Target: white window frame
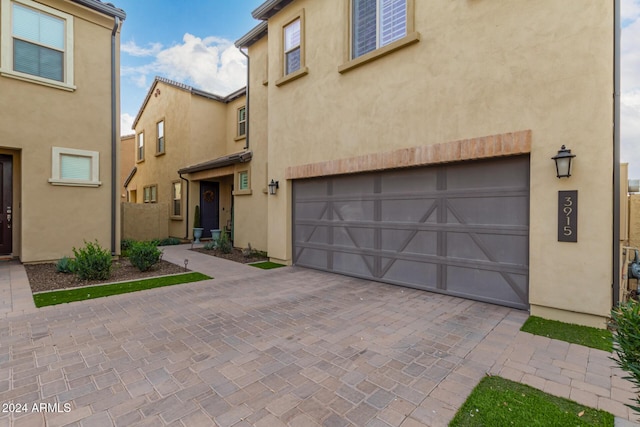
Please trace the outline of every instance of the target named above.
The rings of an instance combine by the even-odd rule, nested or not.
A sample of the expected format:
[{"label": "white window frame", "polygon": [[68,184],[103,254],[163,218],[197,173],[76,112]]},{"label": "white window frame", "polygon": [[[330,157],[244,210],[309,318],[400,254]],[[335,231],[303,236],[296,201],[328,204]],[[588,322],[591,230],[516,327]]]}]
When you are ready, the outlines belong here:
[{"label": "white window frame", "polygon": [[[165,123],[164,118],[156,123],[156,155],[160,155],[165,154],[166,148],[165,127]],[[162,135],[160,135],[160,130],[162,127]],[[162,150],[160,150],[160,145],[162,145]]]},{"label": "white window frame", "polygon": [[[173,181],[171,184],[171,190],[172,194],[171,195],[172,199],[171,210],[171,217],[174,219],[181,219],[182,217],[183,206],[182,199],[182,181]],[[176,205],[175,202],[179,201],[180,212],[176,215],[175,209]],[[179,187],[179,191],[176,192],[176,185],[180,186]]]},{"label": "white window frame", "polygon": [[[144,186],[143,189],[143,202],[146,203],[157,203],[157,190],[158,192],[157,184],[151,184],[153,185]],[[149,189],[149,197],[147,197],[147,189]]]},{"label": "white window frame", "polygon": [[[237,138],[242,138],[246,137],[247,130],[246,126],[247,122],[246,117],[246,106],[243,106],[237,109]],[[241,116],[244,111],[244,118],[241,118]],[[241,132],[241,127],[243,127],[243,132]]]},{"label": "white window frame", "polygon": [[[70,186],[97,187],[103,184],[99,179],[99,152],[95,151],[83,150],[59,147],[52,147],[52,176],[48,181],[51,185]],[[89,180],[63,178],[61,175],[61,160],[64,155],[76,156],[89,158],[91,161],[91,176]]]},{"label": "white window frame", "polygon": [[[296,13],[291,15],[290,19],[286,20],[281,28],[280,41],[280,68],[281,66],[280,75],[281,77],[276,80],[275,85],[280,86],[284,84],[295,80],[303,76],[308,74],[308,68],[306,65],[305,54],[306,50],[305,43],[305,14],[303,8]],[[299,21],[300,29],[300,35],[299,44],[288,49],[286,47],[286,28],[297,21]],[[291,71],[287,73],[287,54],[298,48],[300,52],[300,65],[298,69]]]},{"label": "white window frame", "polygon": [[[236,171],[235,186],[233,193],[234,196],[248,195],[252,195],[251,184],[251,174],[249,169],[244,169]],[[245,189],[241,189],[242,175],[246,174],[246,178],[247,186]]]},{"label": "white window frame", "polygon": [[[0,75],[21,80],[33,82],[70,91],[75,91],[74,78],[73,56],[74,48],[74,20],[72,15],[60,11],[31,0],[0,0]],[[20,72],[14,70],[13,63],[13,43],[12,4],[14,3],[59,18],[65,21],[65,45],[63,57],[63,81],[59,81],[45,78],[38,76]]]},{"label": "white window frame", "polygon": [[[302,25],[301,18],[299,17],[283,27],[283,31],[284,69],[284,74],[287,75],[295,72],[302,68]],[[298,50],[298,67],[290,70],[288,68],[288,56]],[[287,36],[289,28],[290,30],[295,25],[297,25],[297,45],[293,39],[289,40]],[[287,46],[289,42],[292,45]]]},{"label": "white window frame", "polygon": [[[141,162],[145,160],[144,135],[144,130],[136,135],[136,158],[137,162]],[[142,145],[141,146],[140,141],[142,141]]]}]

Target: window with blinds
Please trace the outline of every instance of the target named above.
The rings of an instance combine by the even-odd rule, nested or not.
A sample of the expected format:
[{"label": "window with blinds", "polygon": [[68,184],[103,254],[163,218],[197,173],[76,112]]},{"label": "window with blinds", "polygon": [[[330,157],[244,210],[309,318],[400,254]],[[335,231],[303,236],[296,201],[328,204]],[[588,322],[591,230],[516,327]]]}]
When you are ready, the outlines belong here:
[{"label": "window with blinds", "polygon": [[99,178],[99,152],[86,150],[58,147],[52,147],[52,174],[49,183],[55,185],[97,187],[101,185]]},{"label": "window with blinds", "polygon": [[248,171],[242,171],[238,173],[238,189],[242,191],[243,190],[249,190],[249,176]]},{"label": "window with blinds", "polygon": [[157,140],[156,153],[159,154],[165,153],[165,144],[164,125],[164,121],[161,121],[157,123]]},{"label": "window with blinds", "polygon": [[172,216],[181,216],[181,182],[177,181],[172,183]]},{"label": "window with blinds", "polygon": [[92,174],[92,158],[87,156],[82,156],[66,154],[60,154],[60,179],[91,180]]},{"label": "window with blinds", "polygon": [[65,20],[30,8],[13,2],[12,9],[13,64],[14,71],[20,72],[44,78],[64,82],[65,31]]},{"label": "window with blinds", "polygon": [[138,161],[140,161],[144,160],[144,133],[140,133],[138,134],[137,143],[137,153]]},{"label": "window with blinds", "polygon": [[245,136],[246,134],[246,107],[241,107],[238,111],[238,124],[237,135],[238,137]]},{"label": "window with blinds", "polygon": [[407,36],[407,0],[352,0],[352,59],[356,58]]},{"label": "window with blinds", "polygon": [[285,74],[293,73],[301,68],[301,30],[300,19],[296,19],[296,20],[287,25],[284,29]]}]

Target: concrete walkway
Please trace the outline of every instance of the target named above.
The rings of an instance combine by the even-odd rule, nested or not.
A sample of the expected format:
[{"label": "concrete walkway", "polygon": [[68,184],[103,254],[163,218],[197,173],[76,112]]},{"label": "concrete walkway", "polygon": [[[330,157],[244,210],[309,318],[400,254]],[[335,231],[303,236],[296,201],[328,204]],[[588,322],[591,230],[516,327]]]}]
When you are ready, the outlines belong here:
[{"label": "concrete walkway", "polygon": [[294,267],[266,271],[190,251],[190,244],[165,248],[164,259],[200,271],[216,278],[206,281],[44,308],[37,310],[24,301],[25,270],[18,264],[0,265],[0,287],[12,289],[10,294],[3,293],[3,311],[9,305],[16,309],[0,320],[0,403],[25,404],[0,413],[0,426],[239,426],[445,426],[481,378],[489,372],[613,413],[619,427],[639,417],[623,405],[634,397],[632,387],[605,352],[519,332],[528,313],[497,306]]}]

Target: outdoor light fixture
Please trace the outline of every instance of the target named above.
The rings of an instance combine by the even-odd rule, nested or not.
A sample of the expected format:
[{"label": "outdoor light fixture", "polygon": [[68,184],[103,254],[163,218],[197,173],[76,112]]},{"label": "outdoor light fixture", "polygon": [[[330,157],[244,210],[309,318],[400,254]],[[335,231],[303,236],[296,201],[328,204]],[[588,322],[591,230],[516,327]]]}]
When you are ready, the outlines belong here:
[{"label": "outdoor light fixture", "polygon": [[270,195],[275,195],[279,186],[279,181],[275,181],[272,179],[270,183],[268,185],[268,190]]},{"label": "outdoor light fixture", "polygon": [[556,156],[552,157],[556,164],[557,177],[559,178],[571,176],[571,167],[572,159],[577,156],[571,153],[571,149],[566,149],[565,145],[562,145]]}]

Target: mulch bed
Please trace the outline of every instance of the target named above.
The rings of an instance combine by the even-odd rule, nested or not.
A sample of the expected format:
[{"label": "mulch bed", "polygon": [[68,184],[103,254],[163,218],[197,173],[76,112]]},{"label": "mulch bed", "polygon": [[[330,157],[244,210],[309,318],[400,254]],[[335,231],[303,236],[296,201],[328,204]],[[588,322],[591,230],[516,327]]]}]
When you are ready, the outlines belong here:
[{"label": "mulch bed", "polygon": [[86,286],[104,283],[108,283],[126,281],[132,281],[152,277],[186,272],[185,268],[162,260],[148,271],[142,272],[131,264],[127,259],[121,259],[113,261],[111,275],[108,280],[80,280],[76,275],[57,272],[55,264],[30,264],[24,265],[32,291],[37,292],[48,291]]},{"label": "mulch bed", "polygon": [[210,250],[202,248],[194,248],[193,251],[217,257],[222,258],[241,263],[250,263],[268,260],[268,257],[260,256],[254,253],[248,256],[243,255],[243,250],[237,248],[233,248],[232,252],[228,254],[222,252],[215,249]]}]

